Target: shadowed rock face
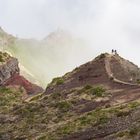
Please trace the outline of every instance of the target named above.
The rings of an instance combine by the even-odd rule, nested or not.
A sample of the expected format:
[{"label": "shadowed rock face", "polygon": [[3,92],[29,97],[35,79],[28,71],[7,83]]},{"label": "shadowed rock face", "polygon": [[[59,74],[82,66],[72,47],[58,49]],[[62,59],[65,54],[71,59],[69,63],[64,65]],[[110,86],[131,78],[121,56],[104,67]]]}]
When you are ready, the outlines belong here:
[{"label": "shadowed rock face", "polygon": [[2,85],[10,78],[16,73],[20,74],[19,73],[20,71],[18,65],[18,61],[17,59],[10,56],[9,54],[0,52],[0,85]]},{"label": "shadowed rock face", "polygon": [[8,60],[5,64],[1,64],[0,67],[0,84],[2,85],[10,78],[16,73],[19,74],[18,60],[15,58],[10,58],[10,60]]}]

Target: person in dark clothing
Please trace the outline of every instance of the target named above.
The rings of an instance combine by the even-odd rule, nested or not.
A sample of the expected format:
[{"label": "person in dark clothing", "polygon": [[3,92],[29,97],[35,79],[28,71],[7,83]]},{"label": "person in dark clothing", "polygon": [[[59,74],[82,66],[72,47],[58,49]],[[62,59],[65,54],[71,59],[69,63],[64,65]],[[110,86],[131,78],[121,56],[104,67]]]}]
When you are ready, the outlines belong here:
[{"label": "person in dark clothing", "polygon": [[112,48],[112,53],[113,55],[114,51]]}]

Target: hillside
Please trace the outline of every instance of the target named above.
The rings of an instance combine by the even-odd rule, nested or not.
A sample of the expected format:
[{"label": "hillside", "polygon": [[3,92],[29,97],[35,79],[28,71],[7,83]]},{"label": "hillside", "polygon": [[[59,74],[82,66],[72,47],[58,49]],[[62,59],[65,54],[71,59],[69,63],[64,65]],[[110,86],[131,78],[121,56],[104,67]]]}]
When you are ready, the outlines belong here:
[{"label": "hillside", "polygon": [[[0,129],[0,139],[3,140],[19,139],[52,140],[118,140],[136,140],[140,139],[140,97],[139,74],[139,68],[132,63],[122,58],[118,55],[106,54],[102,54],[93,60],[81,66],[61,77],[56,78],[50,83],[46,89],[45,93],[34,96],[25,101],[23,99],[21,102],[21,95],[12,94],[12,91],[9,92],[8,89],[0,89],[0,95],[8,95],[1,99],[5,103],[0,104],[0,108],[8,108],[8,110],[0,110],[0,125],[2,126]],[[7,102],[8,99],[12,102]],[[117,70],[115,72],[114,66]]]},{"label": "hillside", "polygon": [[[66,89],[68,90],[72,88],[83,86],[87,84],[94,85],[98,85],[98,84],[102,85],[107,88],[110,89],[117,87],[117,88],[123,86],[136,85],[139,83],[140,75],[140,69],[135,65],[127,60],[126,60],[122,58],[117,54],[116,55],[108,54],[102,54],[94,59],[94,60],[82,65],[74,70],[72,72],[68,73],[62,77],[60,77],[53,79],[51,85],[50,83],[47,89],[46,88],[46,93],[54,92],[57,91],[61,91]],[[59,81],[61,82],[59,85]],[[58,85],[57,83],[58,81]]]}]

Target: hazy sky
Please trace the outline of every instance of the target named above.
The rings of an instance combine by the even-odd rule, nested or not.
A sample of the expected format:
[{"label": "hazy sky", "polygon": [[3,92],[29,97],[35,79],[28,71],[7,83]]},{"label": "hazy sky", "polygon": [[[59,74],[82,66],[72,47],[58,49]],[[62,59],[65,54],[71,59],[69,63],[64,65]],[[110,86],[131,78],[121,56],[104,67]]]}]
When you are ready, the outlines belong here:
[{"label": "hazy sky", "polygon": [[140,0],[0,0],[0,25],[8,32],[18,36],[28,38],[32,37],[41,38],[45,37],[50,32],[55,30],[58,28],[66,29],[77,34],[77,35],[87,39],[91,42],[93,48],[96,48],[96,51],[104,51],[109,50],[113,48],[118,49],[122,55],[136,62],[140,65],[140,58],[139,54],[140,48]]}]

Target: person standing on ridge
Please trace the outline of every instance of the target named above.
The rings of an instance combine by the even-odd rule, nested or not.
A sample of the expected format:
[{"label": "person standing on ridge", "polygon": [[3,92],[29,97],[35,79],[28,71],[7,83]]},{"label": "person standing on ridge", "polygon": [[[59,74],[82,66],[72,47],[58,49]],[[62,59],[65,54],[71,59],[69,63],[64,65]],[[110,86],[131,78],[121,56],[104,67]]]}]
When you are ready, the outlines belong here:
[{"label": "person standing on ridge", "polygon": [[117,50],[113,51],[116,53],[114,54],[117,54]]},{"label": "person standing on ridge", "polygon": [[112,48],[112,53],[113,55],[114,51]]}]

